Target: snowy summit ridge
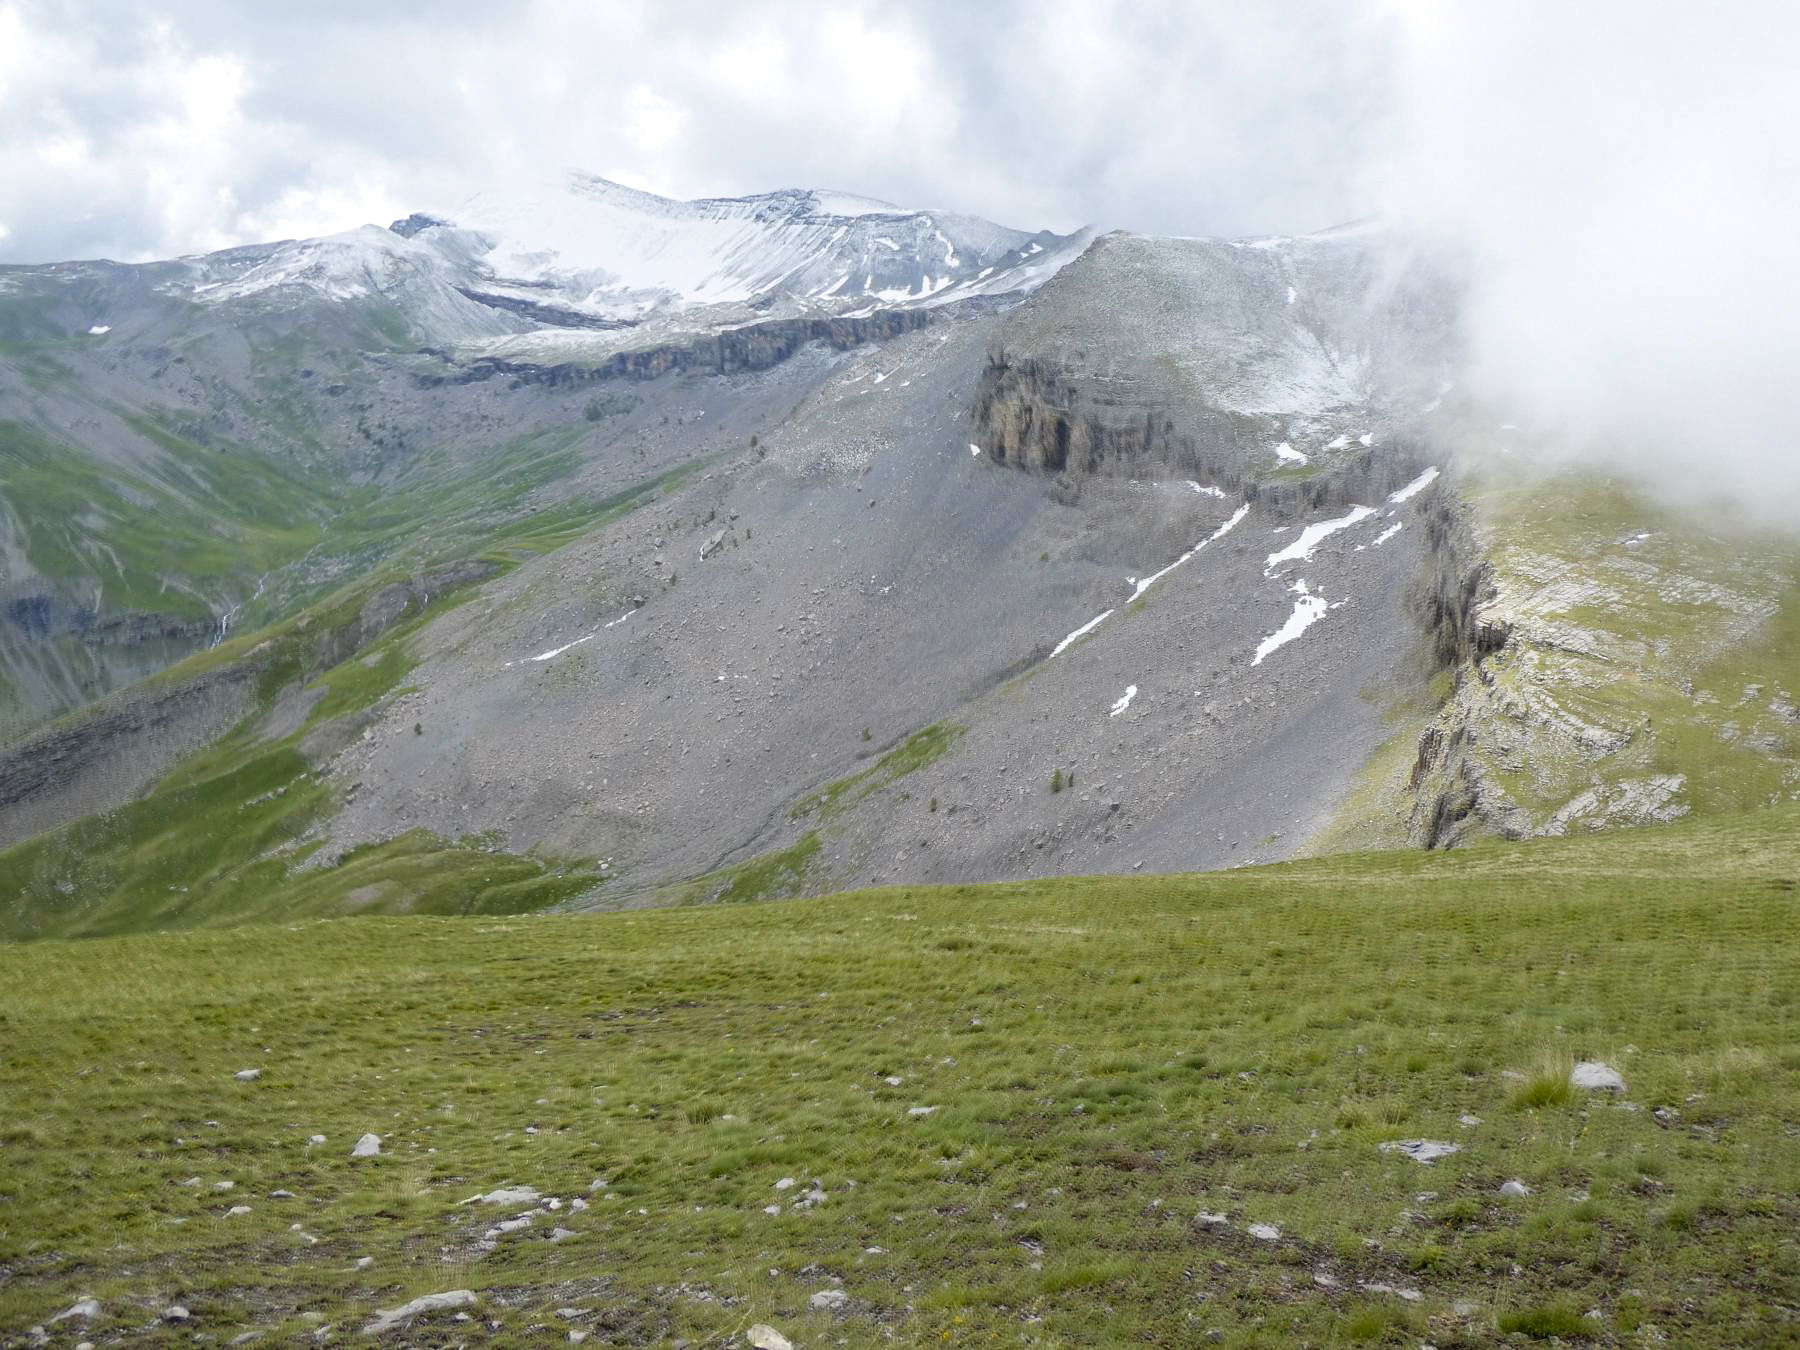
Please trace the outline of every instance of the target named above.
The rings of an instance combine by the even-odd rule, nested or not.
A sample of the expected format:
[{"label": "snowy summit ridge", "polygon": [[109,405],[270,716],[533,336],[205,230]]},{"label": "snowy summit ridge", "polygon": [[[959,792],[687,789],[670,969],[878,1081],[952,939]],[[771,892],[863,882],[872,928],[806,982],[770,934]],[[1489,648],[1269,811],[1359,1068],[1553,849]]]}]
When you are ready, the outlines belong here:
[{"label": "snowy summit ridge", "polygon": [[838,192],[792,189],[738,198],[668,199],[588,174],[575,173],[541,193],[477,193],[448,210],[416,213],[383,230],[370,226],[320,239],[289,241],[189,259],[191,284],[179,287],[201,301],[224,301],[298,289],[338,301],[379,292],[427,315],[441,339],[466,343],[555,329],[594,331],[676,321],[703,329],[760,318],[852,316],[1032,290],[1084,249],[1093,234],[1029,233],[958,213],[910,209]]}]

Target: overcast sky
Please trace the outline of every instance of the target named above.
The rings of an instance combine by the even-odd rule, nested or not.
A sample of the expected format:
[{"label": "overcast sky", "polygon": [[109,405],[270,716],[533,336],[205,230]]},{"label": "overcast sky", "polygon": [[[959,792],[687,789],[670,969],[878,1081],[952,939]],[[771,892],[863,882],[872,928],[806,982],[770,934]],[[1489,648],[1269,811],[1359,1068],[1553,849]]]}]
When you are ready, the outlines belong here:
[{"label": "overcast sky", "polygon": [[1373,213],[1455,247],[1474,263],[1468,330],[1480,382],[1584,442],[1706,483],[1735,482],[1742,498],[1800,517],[1800,323],[1800,2],[1782,0],[1518,0],[1489,5],[1435,0],[759,0],[435,0],[431,3],[0,0],[0,262],[105,256],[129,261],[388,222],[415,209],[448,211],[472,190],[542,190],[573,167],[683,198],[807,185],[974,213],[1022,228],[1120,227],[1169,234],[1299,233]]},{"label": "overcast sky", "polygon": [[134,260],[386,221],[475,190],[582,169],[673,196],[730,195],[788,186],[832,187],[912,205],[960,209],[1031,229],[1096,223],[1164,233],[1244,233],[1321,228],[1369,210],[1361,180],[1370,136],[1386,99],[1394,23],[1376,6],[1300,3],[1266,6],[1155,0],[932,0],[751,4],[695,0],[393,4],[322,0],[285,4],[190,0],[0,0],[0,258],[18,262],[93,255]]}]

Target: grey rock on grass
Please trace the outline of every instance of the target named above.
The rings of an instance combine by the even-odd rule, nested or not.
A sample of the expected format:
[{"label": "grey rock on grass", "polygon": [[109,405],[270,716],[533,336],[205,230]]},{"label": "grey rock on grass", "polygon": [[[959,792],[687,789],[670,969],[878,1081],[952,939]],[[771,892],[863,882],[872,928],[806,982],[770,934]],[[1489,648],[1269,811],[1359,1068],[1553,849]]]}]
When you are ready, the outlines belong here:
[{"label": "grey rock on grass", "polygon": [[375,1318],[363,1328],[362,1335],[380,1335],[425,1313],[474,1307],[478,1301],[474,1292],[464,1289],[422,1296],[391,1310],[380,1310]]},{"label": "grey rock on grass", "polygon": [[1575,1064],[1570,1075],[1570,1086],[1591,1091],[1606,1091],[1623,1093],[1626,1089],[1626,1082],[1618,1071],[1605,1063],[1597,1061],[1583,1061]]}]

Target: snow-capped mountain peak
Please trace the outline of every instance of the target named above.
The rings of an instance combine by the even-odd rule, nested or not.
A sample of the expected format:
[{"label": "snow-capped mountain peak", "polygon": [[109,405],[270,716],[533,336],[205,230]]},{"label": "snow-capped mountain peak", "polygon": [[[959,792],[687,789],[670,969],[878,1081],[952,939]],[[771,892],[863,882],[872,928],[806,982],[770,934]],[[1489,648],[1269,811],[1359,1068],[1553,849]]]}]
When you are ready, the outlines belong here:
[{"label": "snow-capped mountain peak", "polygon": [[480,192],[448,207],[415,213],[382,230],[369,226],[326,238],[292,241],[194,258],[180,289],[203,303],[294,293],[341,302],[381,292],[411,310],[428,309],[434,340],[459,343],[560,329],[594,340],[593,330],[634,327],[650,320],[707,329],[758,318],[858,315],[1031,290],[1080,253],[1093,234],[1029,233],[958,213],[905,208],[840,192],[792,189],[738,198],[669,199],[586,174],[574,173],[544,192]]}]

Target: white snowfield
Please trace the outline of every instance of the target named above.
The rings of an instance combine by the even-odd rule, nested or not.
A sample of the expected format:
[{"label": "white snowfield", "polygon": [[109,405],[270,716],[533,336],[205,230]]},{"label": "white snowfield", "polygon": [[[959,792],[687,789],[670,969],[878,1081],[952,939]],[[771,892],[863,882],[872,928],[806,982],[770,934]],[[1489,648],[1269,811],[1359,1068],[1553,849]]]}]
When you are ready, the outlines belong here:
[{"label": "white snowfield", "polygon": [[1403,522],[1395,522],[1375,538],[1373,546],[1379,546],[1396,535],[1403,527]]},{"label": "white snowfield", "polygon": [[[742,198],[674,201],[578,172],[546,190],[479,193],[454,205],[400,221],[407,234],[371,225],[340,234],[184,259],[191,271],[171,288],[210,303],[238,300],[267,291],[302,288],[328,300],[345,301],[381,294],[420,304],[454,336],[480,337],[531,332],[548,310],[630,325],[662,312],[714,306],[741,322],[779,315],[872,313],[875,308],[940,304],[963,296],[1031,290],[1083,251],[1094,234],[1036,235],[957,213],[913,210],[838,193],[790,190]],[[595,340],[599,333],[552,326],[563,338]]]},{"label": "white snowfield", "polygon": [[1324,598],[1309,593],[1306,583],[1302,578],[1291,588],[1299,597],[1290,616],[1280,629],[1262,640],[1253,658],[1252,666],[1260,665],[1270,654],[1298,637],[1309,627],[1325,615],[1329,606]]},{"label": "white snowfield", "polygon": [[1296,450],[1289,443],[1284,441],[1276,446],[1275,451],[1277,458],[1284,462],[1292,462],[1303,466],[1309,463],[1309,457],[1303,453]]},{"label": "white snowfield", "polygon": [[1117,716],[1125,712],[1138,692],[1138,687],[1134,684],[1128,686],[1124,695],[1113,704],[1108,716]]},{"label": "white snowfield", "polygon": [[1269,555],[1267,559],[1266,570],[1272,570],[1285,562],[1310,560],[1314,551],[1329,536],[1352,526],[1374,514],[1374,508],[1357,504],[1343,517],[1306,526],[1298,537],[1285,548]]}]

